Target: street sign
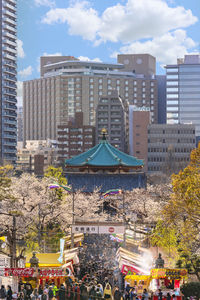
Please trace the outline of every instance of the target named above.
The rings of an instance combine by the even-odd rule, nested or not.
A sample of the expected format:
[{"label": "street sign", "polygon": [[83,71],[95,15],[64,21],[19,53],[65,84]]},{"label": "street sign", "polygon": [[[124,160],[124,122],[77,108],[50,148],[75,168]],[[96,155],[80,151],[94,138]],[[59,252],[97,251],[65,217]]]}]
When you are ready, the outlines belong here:
[{"label": "street sign", "polygon": [[116,225],[111,223],[111,224],[94,225],[88,224],[89,225],[84,224],[80,224],[72,225],[72,233],[80,233],[97,234],[124,234],[125,229],[124,225]]}]

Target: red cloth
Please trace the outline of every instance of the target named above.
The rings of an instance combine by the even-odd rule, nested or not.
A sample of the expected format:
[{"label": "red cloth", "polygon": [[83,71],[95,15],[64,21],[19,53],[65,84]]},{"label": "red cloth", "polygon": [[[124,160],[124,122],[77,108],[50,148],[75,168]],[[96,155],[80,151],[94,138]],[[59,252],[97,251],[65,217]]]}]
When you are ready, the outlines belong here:
[{"label": "red cloth", "polygon": [[180,286],[180,280],[175,280],[174,287],[175,288],[179,288]]}]

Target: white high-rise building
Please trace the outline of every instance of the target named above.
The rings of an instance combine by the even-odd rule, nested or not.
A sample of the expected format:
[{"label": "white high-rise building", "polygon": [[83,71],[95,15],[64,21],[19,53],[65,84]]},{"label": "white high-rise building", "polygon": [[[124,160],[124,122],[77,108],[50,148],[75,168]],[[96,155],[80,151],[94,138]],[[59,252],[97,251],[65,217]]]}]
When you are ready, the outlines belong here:
[{"label": "white high-rise building", "polygon": [[196,136],[200,136],[200,55],[185,55],[184,59],[178,59],[177,64],[175,65],[167,65],[166,68],[167,77],[166,81],[167,109],[167,124],[194,124],[196,129]]},{"label": "white high-rise building", "polygon": [[16,21],[17,19],[16,12],[17,0],[0,0],[1,12],[1,20],[0,24],[1,28],[1,64],[0,68],[1,76],[1,107],[0,130],[0,158],[1,162],[6,161],[13,163],[16,161],[17,130],[17,107],[16,105],[17,101],[16,96],[17,96],[16,92],[17,86],[16,87],[17,77],[16,79],[17,71],[17,25]]}]

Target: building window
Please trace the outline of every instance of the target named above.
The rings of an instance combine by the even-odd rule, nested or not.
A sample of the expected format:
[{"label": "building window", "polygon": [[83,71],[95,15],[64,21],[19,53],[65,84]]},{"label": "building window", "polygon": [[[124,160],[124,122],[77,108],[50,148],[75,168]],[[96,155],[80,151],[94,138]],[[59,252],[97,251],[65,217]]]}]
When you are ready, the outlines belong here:
[{"label": "building window", "polygon": [[94,100],[94,97],[92,96],[90,96],[89,100],[92,101]]},{"label": "building window", "polygon": [[130,96],[129,95],[126,91],[125,96],[126,97]]},{"label": "building window", "polygon": [[142,88],[142,92],[145,92],[146,90],[146,88]]},{"label": "building window", "polygon": [[151,82],[150,85],[153,86],[154,86],[154,82]]},{"label": "building window", "polygon": [[137,85],[137,81],[134,81],[134,85]]},{"label": "building window", "polygon": [[128,80],[126,80],[125,83],[125,85],[128,85]]},{"label": "building window", "polygon": [[99,83],[102,83],[102,78],[100,78],[99,81]]},{"label": "building window", "polygon": [[127,85],[125,88],[125,91],[128,91],[129,89]]},{"label": "building window", "polygon": [[112,90],[112,86],[108,85],[108,90]]},{"label": "building window", "polygon": [[102,89],[103,88],[102,85],[99,85],[99,89]]},{"label": "building window", "polygon": [[153,87],[152,89],[151,87],[151,93],[155,92],[154,91]]},{"label": "building window", "polygon": [[134,97],[137,97],[137,93],[134,93]]},{"label": "building window", "polygon": [[108,79],[107,82],[109,85],[111,83],[111,79]]},{"label": "building window", "polygon": [[102,95],[102,91],[99,91],[99,95],[101,96]]},{"label": "building window", "polygon": [[137,91],[137,87],[134,87],[134,91],[136,92]]},{"label": "building window", "polygon": [[92,79],[91,77],[89,80],[90,83],[93,83],[94,81],[93,77]]},{"label": "building window", "polygon": [[142,83],[142,86],[145,86],[146,84],[144,80]]},{"label": "building window", "polygon": [[116,82],[118,86],[120,84],[120,80],[118,80]]},{"label": "building window", "polygon": [[142,94],[142,97],[145,98],[145,94]]},{"label": "building window", "polygon": [[92,89],[91,91],[90,89],[90,95],[93,95],[94,94]]},{"label": "building window", "polygon": [[112,94],[111,91],[108,91],[108,95],[111,95]]},{"label": "building window", "polygon": [[137,99],[135,99],[134,102],[134,104],[137,104]]},{"label": "building window", "polygon": [[93,89],[94,87],[91,83],[90,85],[90,89]]}]

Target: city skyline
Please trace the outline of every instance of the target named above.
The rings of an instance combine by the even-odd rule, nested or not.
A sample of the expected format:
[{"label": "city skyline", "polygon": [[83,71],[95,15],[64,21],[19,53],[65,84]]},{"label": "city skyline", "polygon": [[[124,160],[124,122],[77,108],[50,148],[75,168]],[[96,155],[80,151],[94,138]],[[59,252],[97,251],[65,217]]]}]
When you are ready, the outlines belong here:
[{"label": "city skyline", "polygon": [[[84,60],[88,59],[106,62],[116,62],[116,53],[148,53],[155,56],[157,60],[157,74],[164,74],[165,72],[163,65],[176,63],[176,58],[185,54],[199,51],[198,33],[200,29],[199,15],[198,10],[199,3],[195,0],[188,1],[184,0],[169,1],[159,0],[148,0],[148,5],[145,5],[145,1],[128,0],[110,1],[88,1],[65,1],[65,3],[61,0],[18,0],[18,88],[21,89],[21,81],[37,78],[39,75],[39,57],[43,55],[55,54],[72,55]],[[18,95],[20,98],[20,90]]]}]

